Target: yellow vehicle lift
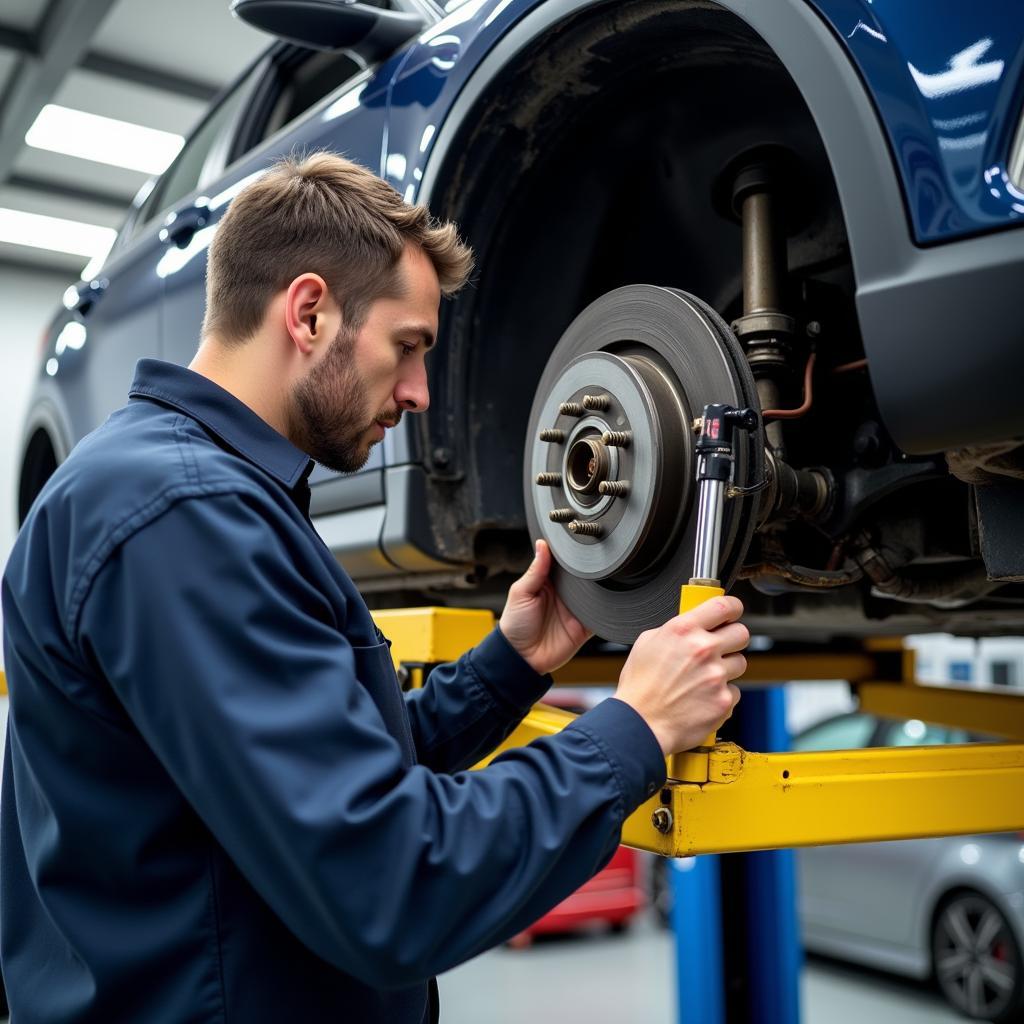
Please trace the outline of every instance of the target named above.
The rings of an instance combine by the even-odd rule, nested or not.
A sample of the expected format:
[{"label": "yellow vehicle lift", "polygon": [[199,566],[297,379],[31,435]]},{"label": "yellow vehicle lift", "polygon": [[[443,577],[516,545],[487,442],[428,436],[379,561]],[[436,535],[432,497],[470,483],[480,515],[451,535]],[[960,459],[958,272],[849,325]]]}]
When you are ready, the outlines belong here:
[{"label": "yellow vehicle lift", "polygon": [[[1024,829],[1024,695],[920,685],[914,679],[912,652],[902,651],[898,641],[881,641],[856,650],[827,653],[752,653],[741,687],[795,680],[844,679],[856,687],[863,710],[964,728],[1005,738],[1010,742],[799,753],[755,753],[722,741],[687,755],[686,782],[672,776],[663,789],[626,820],[623,843],[669,857]],[[392,639],[392,654],[404,686],[419,686],[433,664],[457,658],[492,630],[495,618],[489,611],[441,608],[375,611],[378,626]],[[539,703],[492,756],[563,729],[575,716],[569,712]],[[556,685],[607,685],[616,682],[623,657],[579,657],[554,675]]]}]

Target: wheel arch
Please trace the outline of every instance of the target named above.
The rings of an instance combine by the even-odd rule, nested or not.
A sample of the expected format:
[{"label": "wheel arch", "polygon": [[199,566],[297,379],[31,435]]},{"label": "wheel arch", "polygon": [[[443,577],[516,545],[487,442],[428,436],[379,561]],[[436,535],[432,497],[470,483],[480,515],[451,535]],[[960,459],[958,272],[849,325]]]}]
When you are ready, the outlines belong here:
[{"label": "wheel arch", "polygon": [[67,457],[70,451],[69,434],[63,425],[60,414],[54,404],[48,398],[40,398],[32,405],[23,429],[19,460],[16,499],[16,522],[20,528],[33,502],[53,472]]},{"label": "wheel arch", "polygon": [[[418,197],[438,213],[462,221],[483,258],[476,283],[478,292],[459,301],[445,320],[446,345],[440,346],[432,373],[433,406],[420,438],[433,479],[445,481],[447,501],[465,501],[457,521],[479,523],[499,533],[517,524],[501,510],[521,506],[521,494],[496,493],[489,507],[475,509],[464,485],[478,470],[468,452],[474,423],[494,423],[500,419],[497,397],[511,387],[528,407],[546,360],[515,359],[497,354],[500,340],[515,348],[515,338],[488,337],[487,352],[465,340],[473,337],[485,302],[494,300],[493,254],[501,249],[499,229],[505,214],[506,188],[517,184],[511,170],[525,149],[542,161],[543,125],[526,133],[519,128],[529,115],[543,121],[562,98],[558,90],[578,89],[585,100],[586,82],[571,84],[525,73],[526,68],[547,68],[542,56],[573,32],[586,39],[587,25],[622,16],[608,5],[581,0],[555,0],[535,9],[500,39],[468,79],[440,127],[425,170]],[[717,19],[719,26],[756,37],[807,103],[807,92],[755,23],[767,20],[755,5],[698,2],[668,5],[652,3],[631,5],[636,25],[642,8],[700,19]],[[547,351],[568,323],[592,297],[574,276],[581,268],[567,261],[549,268],[548,278],[556,276],[564,287],[541,302],[546,324],[557,325]],[[792,12],[787,5],[788,17],[803,26],[803,37],[826,38],[849,75],[830,65],[829,73],[848,89],[861,90],[858,80],[826,28],[808,11]],[[512,431],[481,461],[501,466],[501,478],[519,479],[522,437]],[[854,152],[877,152],[888,162],[885,141],[863,94],[859,105],[865,130],[875,133],[871,143],[853,144]],[[445,556],[468,559],[481,554],[467,548],[457,549],[455,538],[439,544]],[[585,224],[575,236],[577,248],[585,252],[601,241]],[[820,121],[810,110],[814,130],[826,156],[830,148]],[[665,280],[643,278],[651,283],[677,284],[699,294],[691,282],[673,280],[670,273]],[[512,86],[519,74],[534,91],[516,94]],[[905,223],[898,191],[893,180],[892,195],[901,225]],[[484,137],[489,114],[497,125],[490,140]],[[737,237],[733,291],[738,289],[739,253]],[[516,95],[522,109],[512,108],[502,94]],[[828,160],[829,187],[836,179],[836,165]],[[480,403],[473,417],[465,414],[466,405],[475,401]],[[492,361],[481,382],[476,375],[485,361]],[[581,175],[577,181],[581,194],[591,184]],[[841,193],[836,203],[841,221],[845,220]],[[797,43],[781,33],[789,48],[799,50]],[[543,253],[527,253],[532,262],[543,258]],[[636,280],[605,282],[608,288]],[[715,306],[719,296],[704,294]],[[894,178],[890,163],[885,170],[889,179]],[[505,118],[492,118],[496,107]],[[839,85],[825,92],[842,93]],[[503,319],[491,312],[492,323]]]}]

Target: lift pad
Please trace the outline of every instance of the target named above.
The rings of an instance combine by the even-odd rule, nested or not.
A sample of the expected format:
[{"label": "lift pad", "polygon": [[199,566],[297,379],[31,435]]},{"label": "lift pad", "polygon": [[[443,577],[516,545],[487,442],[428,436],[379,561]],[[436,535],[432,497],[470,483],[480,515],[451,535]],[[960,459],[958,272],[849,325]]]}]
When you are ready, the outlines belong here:
[{"label": "lift pad", "polygon": [[[1024,742],[771,754],[748,752],[733,743],[717,743],[712,749],[686,755],[687,782],[671,781],[626,820],[621,840],[627,845],[674,857],[807,846],[1024,830]],[[762,679],[835,678],[838,667],[857,682],[865,710],[940,722],[1024,740],[1024,696],[913,685],[895,678],[874,683],[870,670],[886,667],[868,647],[863,654],[787,655],[772,663],[770,654],[753,656],[752,674]],[[444,609],[374,612],[380,628],[391,637],[395,664],[414,667],[417,679],[435,662],[453,659],[482,638],[494,624],[489,612]],[[508,738],[481,766],[506,750],[558,732],[576,717],[571,712],[538,704]],[[578,659],[555,677],[594,683],[614,679],[623,659]],[[911,657],[896,660],[910,669]]]}]

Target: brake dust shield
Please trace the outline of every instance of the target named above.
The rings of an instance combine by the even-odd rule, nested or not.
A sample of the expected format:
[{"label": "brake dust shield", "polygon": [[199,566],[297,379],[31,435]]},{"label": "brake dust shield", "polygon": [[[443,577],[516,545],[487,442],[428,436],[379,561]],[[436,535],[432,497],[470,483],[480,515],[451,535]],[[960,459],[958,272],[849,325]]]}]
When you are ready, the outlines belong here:
[{"label": "brake dust shield", "polygon": [[[661,625],[678,612],[680,587],[692,574],[696,527],[695,440],[694,421],[711,402],[759,409],[754,382],[741,347],[723,320],[702,301],[680,290],[637,284],[606,293],[579,314],[553,349],[531,409],[524,461],[525,504],[531,539],[546,539],[555,558],[554,583],[566,606],[589,628],[605,639],[629,644],[644,630]],[[753,534],[757,497],[728,499],[724,511],[720,565],[722,585],[728,589],[739,569]],[[761,428],[751,433],[737,431],[734,485],[751,488],[764,477],[764,440]]]}]

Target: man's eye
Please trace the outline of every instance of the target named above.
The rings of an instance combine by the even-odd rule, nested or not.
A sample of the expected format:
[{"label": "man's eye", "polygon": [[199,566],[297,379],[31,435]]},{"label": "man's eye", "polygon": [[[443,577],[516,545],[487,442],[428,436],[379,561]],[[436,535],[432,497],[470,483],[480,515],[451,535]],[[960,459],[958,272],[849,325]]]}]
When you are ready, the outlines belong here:
[{"label": "man's eye", "polygon": [[402,345],[403,356],[411,355],[416,349],[416,345]]}]

